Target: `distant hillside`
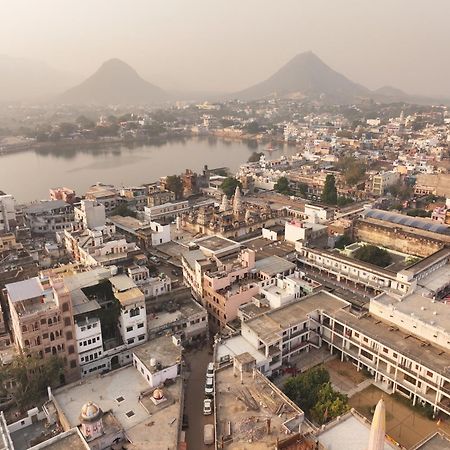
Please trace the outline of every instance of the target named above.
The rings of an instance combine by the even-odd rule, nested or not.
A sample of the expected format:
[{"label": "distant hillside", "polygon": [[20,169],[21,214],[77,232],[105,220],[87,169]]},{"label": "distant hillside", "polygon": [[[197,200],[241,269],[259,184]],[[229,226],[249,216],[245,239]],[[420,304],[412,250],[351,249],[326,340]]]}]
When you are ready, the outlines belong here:
[{"label": "distant hillside", "polygon": [[105,62],[95,73],[80,84],[68,90],[57,98],[58,101],[71,104],[97,104],[101,105],[114,104],[128,105],[137,104],[151,104],[160,103],[168,99],[168,95],[163,90],[141,78],[135,70],[127,64],[118,59],[112,59]]},{"label": "distant hillside", "polygon": [[38,61],[20,58],[15,58],[4,55],[0,55],[0,101],[35,100],[43,100],[47,97],[56,94],[78,82],[80,78],[76,75],[54,69],[45,63]]},{"label": "distant hillside", "polygon": [[335,102],[353,102],[357,98],[370,96],[370,90],[358,84],[353,82],[341,74],[335,71],[328,66],[312,52],[306,52],[296,56],[273,75],[266,80],[235,94],[236,98],[247,100],[277,96],[277,97],[320,98]]}]

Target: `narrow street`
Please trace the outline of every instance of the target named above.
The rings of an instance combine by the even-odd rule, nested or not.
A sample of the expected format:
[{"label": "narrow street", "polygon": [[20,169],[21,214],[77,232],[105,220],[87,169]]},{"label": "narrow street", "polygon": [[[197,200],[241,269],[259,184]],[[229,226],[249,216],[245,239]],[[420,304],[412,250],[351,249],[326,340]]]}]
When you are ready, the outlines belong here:
[{"label": "narrow street", "polygon": [[208,344],[199,350],[192,350],[185,355],[190,371],[185,390],[185,413],[188,417],[189,428],[186,431],[186,439],[188,446],[188,450],[194,450],[211,449],[212,447],[203,445],[203,429],[205,424],[213,424],[214,420],[213,415],[203,416],[203,401],[205,397],[204,390],[206,375],[207,364],[212,360],[212,354],[209,353],[210,348]]}]

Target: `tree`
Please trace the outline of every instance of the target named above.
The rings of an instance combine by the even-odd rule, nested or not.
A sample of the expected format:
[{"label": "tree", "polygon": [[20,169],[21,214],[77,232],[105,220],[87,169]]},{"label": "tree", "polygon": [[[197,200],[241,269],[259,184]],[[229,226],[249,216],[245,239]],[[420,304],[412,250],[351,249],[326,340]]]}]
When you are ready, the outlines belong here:
[{"label": "tree", "polygon": [[260,128],[258,122],[254,121],[252,121],[244,126],[244,129],[247,133],[252,134],[257,134],[260,130]]},{"label": "tree", "polygon": [[237,185],[241,189],[242,189],[242,185],[240,181],[233,177],[227,177],[222,183],[220,187],[221,189],[228,198],[230,198],[234,195]]},{"label": "tree", "polygon": [[301,181],[298,185],[298,191],[301,197],[306,198],[307,198],[308,194],[308,186],[306,183],[302,182]]},{"label": "tree", "polygon": [[349,235],[344,234],[337,239],[335,243],[335,248],[342,249],[349,245],[353,243],[352,239],[348,236]]},{"label": "tree", "polygon": [[337,201],[337,190],[335,184],[335,179],[334,175],[329,174],[326,178],[321,198],[321,200],[324,204],[331,205],[336,205]]},{"label": "tree", "polygon": [[366,165],[364,162],[357,159],[351,156],[346,156],[341,158],[340,158],[337,166],[344,176],[345,181],[348,186],[354,186],[363,180],[366,172]]},{"label": "tree", "polygon": [[329,381],[329,375],[327,371],[324,367],[320,366],[309,370],[302,374],[287,380],[284,386],[284,393],[297,404],[306,412],[313,408],[317,401],[319,390],[321,386]]},{"label": "tree", "polygon": [[265,154],[262,152],[258,152],[254,151],[248,159],[248,163],[257,162],[261,159],[259,158]]},{"label": "tree", "polygon": [[181,177],[177,175],[166,176],[166,189],[175,193],[176,200],[182,198],[183,192],[183,183]]},{"label": "tree", "polygon": [[83,115],[81,115],[76,119],[76,123],[83,129],[94,129],[95,127],[95,122],[92,120]]},{"label": "tree", "polygon": [[357,250],[354,255],[355,258],[362,261],[377,265],[377,266],[384,267],[388,266],[392,261],[392,256],[386,250],[373,245],[364,245]]},{"label": "tree", "polygon": [[297,404],[312,418],[320,424],[324,423],[344,413],[349,409],[347,396],[333,390],[331,385],[328,371],[322,366],[308,370],[308,371],[302,374],[287,380],[284,386],[284,393]]},{"label": "tree", "polygon": [[280,177],[277,181],[274,187],[274,190],[279,193],[286,195],[291,195],[291,190],[289,186],[289,182],[287,178],[285,177]]},{"label": "tree", "polygon": [[337,199],[337,206],[342,207],[352,203],[354,203],[354,201],[352,198],[343,196],[339,196]]},{"label": "tree", "polygon": [[0,369],[0,379],[3,386],[6,381],[13,379],[16,383],[16,389],[14,393],[14,398],[18,407],[23,410],[36,405],[45,394],[48,386],[54,386],[59,384],[63,373],[63,362],[61,358],[53,356],[43,359],[34,354],[27,354],[21,353],[14,358],[11,364]]},{"label": "tree", "polygon": [[316,404],[310,410],[311,415],[317,423],[322,424],[341,415],[349,410],[348,400],[347,396],[336,391],[332,387],[330,381],[321,386],[318,392]]},{"label": "tree", "polygon": [[62,122],[64,123],[59,124],[59,133],[60,131],[61,136],[65,137],[77,131],[78,130],[78,126],[75,124],[67,122]]}]

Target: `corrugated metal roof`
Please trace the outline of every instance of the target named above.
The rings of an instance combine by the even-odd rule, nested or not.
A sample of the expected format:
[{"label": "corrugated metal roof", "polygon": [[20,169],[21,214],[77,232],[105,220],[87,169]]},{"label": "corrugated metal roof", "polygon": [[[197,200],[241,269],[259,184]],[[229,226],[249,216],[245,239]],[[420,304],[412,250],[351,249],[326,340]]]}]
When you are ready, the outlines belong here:
[{"label": "corrugated metal roof", "polygon": [[364,217],[372,218],[398,224],[437,233],[442,234],[450,235],[450,227],[434,222],[430,220],[413,217],[397,213],[375,209],[370,209],[365,212]]}]

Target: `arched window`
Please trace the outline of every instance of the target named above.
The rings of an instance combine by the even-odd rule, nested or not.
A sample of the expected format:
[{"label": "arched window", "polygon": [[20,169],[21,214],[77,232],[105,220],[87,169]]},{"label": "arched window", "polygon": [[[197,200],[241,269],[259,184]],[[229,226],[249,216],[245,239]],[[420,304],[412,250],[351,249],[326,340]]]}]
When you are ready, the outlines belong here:
[{"label": "arched window", "polygon": [[55,336],[53,332],[51,332],[50,335],[50,340],[53,341],[55,340]]},{"label": "arched window", "polygon": [[25,340],[24,343],[25,347],[29,347],[30,345],[30,344],[29,340]]},{"label": "arched window", "polygon": [[52,323],[52,322],[51,318],[48,318],[48,325],[51,325]]},{"label": "arched window", "polygon": [[26,325],[23,325],[22,328],[22,332],[27,332],[27,329]]}]

